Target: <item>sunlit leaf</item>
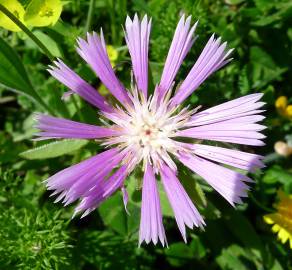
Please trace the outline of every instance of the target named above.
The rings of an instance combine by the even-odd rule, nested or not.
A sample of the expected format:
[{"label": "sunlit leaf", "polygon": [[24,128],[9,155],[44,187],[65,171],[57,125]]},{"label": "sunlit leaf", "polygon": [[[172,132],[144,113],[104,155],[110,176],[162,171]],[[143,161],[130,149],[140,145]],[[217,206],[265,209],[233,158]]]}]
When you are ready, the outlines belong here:
[{"label": "sunlit leaf", "polygon": [[85,140],[61,140],[63,141],[58,141],[46,144],[36,148],[20,153],[19,155],[24,158],[32,160],[37,159],[43,159],[52,158],[64,155],[72,152],[81,148],[89,142]]},{"label": "sunlit leaf", "polygon": [[33,31],[34,34],[44,45],[45,43],[47,48],[53,56],[58,57],[62,57],[62,53],[56,41],[52,39],[49,35],[47,35],[44,33],[40,31]]}]

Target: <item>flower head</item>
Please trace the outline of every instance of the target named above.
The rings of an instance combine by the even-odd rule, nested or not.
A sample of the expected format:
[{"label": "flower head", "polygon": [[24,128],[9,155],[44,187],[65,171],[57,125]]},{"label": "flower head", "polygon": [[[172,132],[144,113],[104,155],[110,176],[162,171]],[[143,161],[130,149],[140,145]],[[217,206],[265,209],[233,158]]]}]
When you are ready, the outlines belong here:
[{"label": "flower head", "polygon": [[282,190],[278,191],[279,202],[273,206],[276,208],[277,212],[270,214],[265,215],[264,217],[264,221],[268,224],[273,224],[272,229],[273,232],[278,234],[278,238],[284,245],[287,241],[290,242],[290,247],[292,250],[292,195],[286,195]]},{"label": "flower head", "polygon": [[61,14],[63,6],[61,0],[45,0],[41,1],[35,0],[31,0],[29,4],[26,9],[25,18],[27,25],[38,27],[42,27],[46,26],[53,25],[57,22]]},{"label": "flower head", "polygon": [[223,164],[248,171],[263,167],[262,156],[216,146],[199,143],[205,140],[260,146],[264,137],[260,132],[265,127],[257,123],[263,119],[260,108],[264,105],[260,100],[263,94],[251,94],[199,112],[199,108],[182,107],[182,103],[196,90],[205,79],[230,61],[231,50],[227,50],[227,44],[212,35],[195,64],[182,83],[178,84],[175,92],[175,78],[179,68],[196,38],[194,34],[197,24],[191,25],[191,17],[182,16],[176,28],[160,81],[154,89],[148,89],[148,52],[151,21],[145,16],[141,21],[136,14],[133,20],[127,17],[125,29],[126,42],[131,56],[134,80],[130,89],[126,89],[116,76],[110,63],[103,34],[87,34],[87,39],[78,39],[78,53],[90,66],[117,101],[115,105],[111,104],[101,95],[63,62],[59,59],[49,70],[51,75],[68,87],[71,93],[77,94],[99,109],[105,126],[96,126],[39,114],[37,118],[40,139],[64,138],[79,139],[94,139],[101,143],[107,150],[62,171],[46,180],[48,190],[54,190],[53,194],[58,195],[56,201],[61,201],[66,205],[80,199],[74,214],[81,212],[86,215],[95,209],[108,197],[118,190],[122,190],[125,204],[127,203],[126,178],[140,163],[144,172],[142,194],[141,219],[139,237],[139,242],[167,243],[163,225],[159,194],[156,182],[160,179],[174,213],[179,230],[186,242],[186,227],[202,227],[206,224],[177,177],[178,173],[177,163],[180,162],[203,178],[232,205],[241,202],[241,198],[247,196],[248,184],[252,180],[245,175],[219,164]]}]

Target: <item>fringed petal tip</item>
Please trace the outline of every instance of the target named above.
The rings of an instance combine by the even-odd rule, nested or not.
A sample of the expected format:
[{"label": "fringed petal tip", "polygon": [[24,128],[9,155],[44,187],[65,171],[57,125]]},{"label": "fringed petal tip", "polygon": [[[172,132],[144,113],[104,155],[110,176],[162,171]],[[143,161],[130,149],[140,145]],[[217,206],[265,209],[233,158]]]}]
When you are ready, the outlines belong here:
[{"label": "fringed petal tip", "polygon": [[69,68],[64,62],[61,58],[56,58],[56,60],[54,60],[52,65],[48,65],[49,68],[45,69],[52,75],[53,74],[56,74],[56,72],[64,70],[70,70]]},{"label": "fringed petal tip", "polygon": [[42,116],[43,115],[45,114],[38,112],[34,112],[33,115],[33,120],[36,122],[38,122]]},{"label": "fringed petal tip", "polygon": [[132,62],[132,66],[135,79],[138,90],[142,91],[145,97],[147,97],[148,85],[148,61],[149,39],[151,27],[151,18],[149,22],[146,14],[141,21],[140,21],[136,13],[133,20],[129,17],[127,17],[125,25],[125,36],[126,42],[128,47]]},{"label": "fringed petal tip", "polygon": [[62,96],[61,99],[64,101],[68,101],[70,97],[74,94],[74,92],[69,90],[70,91],[65,92]]},{"label": "fringed petal tip", "polygon": [[[103,152],[95,156],[63,170],[44,181],[48,190],[53,190],[52,196],[59,194],[55,201],[56,202],[62,201],[63,204],[67,205],[81,198],[87,198],[89,194],[98,195],[99,201],[104,199],[105,193],[109,188],[113,192],[113,186],[110,186],[110,183],[105,181],[100,181],[105,178],[121,160],[122,156],[118,155],[118,150],[114,148]],[[97,192],[93,189],[97,186],[101,189]],[[90,207],[95,206],[94,202]],[[82,203],[78,210],[83,205]],[[83,210],[86,210],[88,207]]]},{"label": "fringed petal tip", "polygon": [[230,62],[230,58],[228,58],[234,49],[227,50],[227,42],[221,43],[221,37],[216,39],[214,33],[210,38],[192,69],[190,71],[186,78],[179,87],[177,92],[173,98],[171,104],[172,106],[176,106],[180,104],[195,90],[213,73],[229,62]]},{"label": "fringed petal tip", "polygon": [[163,165],[160,172],[163,186],[171,206],[173,210],[178,227],[185,242],[187,242],[186,233],[186,226],[193,230],[193,227],[198,227],[202,228],[205,224],[204,220],[194,205],[186,192],[180,182],[177,178],[175,172],[165,165]]},{"label": "fringed petal tip", "polygon": [[[221,163],[250,172],[254,172],[258,169],[265,167],[264,163],[262,161],[264,157],[259,155],[253,154],[248,153],[232,149],[230,149],[208,145],[200,144],[194,144],[189,146],[192,150],[194,154],[199,156],[216,162]],[[253,182],[250,178],[247,182]]]},{"label": "fringed petal tip", "polygon": [[185,127],[191,127],[177,132],[177,136],[188,137],[199,139],[208,140],[220,141],[232,143],[259,146],[265,145],[262,141],[266,136],[259,132],[267,128],[263,125],[255,124],[265,118],[260,114],[264,111],[259,110],[265,103],[259,101],[263,95],[261,94],[253,94],[229,101],[194,114],[186,124]]},{"label": "fringed petal tip", "polygon": [[126,90],[122,84],[118,79],[115,74],[113,70],[106,50],[106,46],[102,31],[101,32],[100,36],[95,32],[91,33],[87,33],[87,40],[79,38],[77,42],[78,45],[77,50],[78,54],[87,62],[92,69],[106,87],[122,104],[126,104],[130,103],[130,101]]},{"label": "fringed petal tip", "polygon": [[111,106],[106,102],[105,98],[98,93],[98,91],[84,80],[64,63],[60,58],[53,62],[54,66],[51,64],[47,70],[52,76],[63,84],[67,87],[73,92],[80,96],[89,103],[93,105],[103,111],[111,112],[113,110]]},{"label": "fringed petal tip", "polygon": [[143,180],[142,197],[141,213],[141,217],[139,233],[139,247],[144,240],[147,244],[151,242],[155,245],[160,241],[163,247],[167,242],[163,225],[161,208],[158,189],[153,169],[149,163],[146,166],[146,168]]},{"label": "fringed petal tip", "polygon": [[194,38],[194,33],[199,22],[196,22],[191,28],[191,15],[185,21],[185,15],[183,14],[177,25],[173,38],[167,57],[165,63],[160,82],[157,91],[159,91],[159,98],[161,99],[165,96],[167,92],[171,90],[171,87],[174,82],[175,77],[184,59],[191,48],[197,37],[196,35]]},{"label": "fringed petal tip", "polygon": [[168,249],[168,243],[166,238],[162,238],[164,239],[155,240],[152,239],[148,241],[145,240],[147,239],[139,239],[138,246],[140,249],[141,247],[141,246],[143,243],[144,241],[146,245],[150,244],[152,242],[155,247],[158,243],[159,245],[159,241],[161,243],[162,247],[167,247]]},{"label": "fringed petal tip", "polygon": [[93,188],[88,189],[84,192],[80,198],[81,200],[79,204],[75,209],[74,214],[83,213],[80,218],[84,217],[94,210],[105,200],[109,197],[121,187],[128,173],[127,166],[123,165],[118,169],[106,180],[106,176],[109,176],[109,173],[113,170],[112,166],[117,165],[117,162],[120,162],[123,156],[121,156],[117,159],[114,159],[115,164],[110,164],[111,168],[103,176],[98,178],[102,180],[97,182],[91,187]]},{"label": "fringed petal tip", "polygon": [[242,174],[222,166],[216,164],[207,160],[194,155],[188,154],[180,154],[179,159],[184,165],[206,180],[207,183],[211,186],[234,207],[236,203],[237,204],[243,203],[241,198],[249,196],[247,194],[250,188],[246,183],[253,181],[246,176]]},{"label": "fringed petal tip", "polygon": [[127,206],[129,199],[128,193],[125,187],[123,187],[125,186],[121,187],[121,189],[123,200],[124,207],[127,214],[130,215],[130,211],[129,213]]}]

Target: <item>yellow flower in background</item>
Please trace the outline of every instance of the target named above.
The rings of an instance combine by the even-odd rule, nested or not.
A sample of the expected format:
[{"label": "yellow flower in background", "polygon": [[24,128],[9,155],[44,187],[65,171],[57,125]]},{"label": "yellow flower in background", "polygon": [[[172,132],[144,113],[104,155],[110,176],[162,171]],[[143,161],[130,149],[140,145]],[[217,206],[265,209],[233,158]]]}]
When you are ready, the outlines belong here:
[{"label": "yellow flower in background", "polygon": [[292,118],[292,105],[288,105],[288,100],[286,96],[282,96],[278,97],[275,103],[275,106],[279,114],[283,116],[288,118]]},{"label": "yellow flower in background", "polygon": [[288,105],[286,108],[286,116],[289,116],[287,117],[292,118],[292,105]]},{"label": "yellow flower in background", "polygon": [[[1,4],[7,9],[23,23],[24,23],[24,17],[25,11],[22,5],[16,0],[0,0],[0,4]],[[0,12],[0,27],[2,27],[8,30],[16,32],[21,30],[11,19],[7,17],[4,13]]]},{"label": "yellow flower in background", "polygon": [[[0,0],[0,4],[1,4],[20,20],[23,24],[29,27],[42,27],[46,26],[53,25],[57,22],[61,14],[63,5],[61,0],[33,0],[29,1],[25,9],[18,0]],[[8,30],[17,32],[21,30],[13,21],[4,14],[0,12],[0,26]]]},{"label": "yellow flower in background", "polygon": [[288,101],[286,96],[281,96],[279,97],[278,97],[275,103],[276,108],[283,109],[285,109],[287,107]]},{"label": "yellow flower in background", "polygon": [[290,242],[290,247],[292,250],[292,195],[286,195],[282,190],[278,191],[279,202],[274,206],[276,208],[277,212],[270,214],[268,214],[263,217],[265,222],[268,224],[275,224],[272,226],[272,230],[274,233],[278,233],[278,237],[280,241],[284,244],[288,241]]},{"label": "yellow flower in background", "polygon": [[109,58],[112,66],[114,66],[116,63],[117,58],[118,60],[118,51],[111,45],[107,45],[106,47]]},{"label": "yellow flower in background", "polygon": [[42,27],[46,26],[53,25],[57,22],[61,14],[63,5],[61,1],[59,0],[31,0],[26,9],[26,12],[24,18],[26,23],[31,26]]}]

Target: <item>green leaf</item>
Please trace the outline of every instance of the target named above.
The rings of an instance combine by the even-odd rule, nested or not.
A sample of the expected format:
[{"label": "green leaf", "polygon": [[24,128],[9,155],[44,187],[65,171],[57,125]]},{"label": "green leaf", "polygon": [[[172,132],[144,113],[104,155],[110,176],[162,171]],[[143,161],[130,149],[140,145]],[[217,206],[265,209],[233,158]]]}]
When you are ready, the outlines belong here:
[{"label": "green leaf", "polygon": [[26,71],[19,57],[13,49],[0,37],[0,83],[6,87],[11,90],[25,95],[35,101],[46,107],[43,103],[36,91],[34,89],[29,79]]},{"label": "green leaf", "polygon": [[192,249],[194,253],[194,257],[198,259],[201,259],[206,256],[207,251],[201,240],[197,235],[191,234],[192,240],[190,246]]},{"label": "green leaf", "polygon": [[63,55],[58,45],[55,40],[54,40],[49,36],[40,31],[34,31],[33,33],[44,45],[45,43],[47,48],[53,56],[58,57],[63,57]]},{"label": "green leaf", "polygon": [[238,5],[246,1],[244,0],[225,0],[226,3],[230,5]]},{"label": "green leaf", "polygon": [[61,140],[63,141],[58,141],[46,144],[36,148],[20,153],[19,155],[24,158],[31,160],[38,159],[42,159],[53,158],[67,154],[79,149],[86,145],[89,142],[85,140]]},{"label": "green leaf", "polygon": [[163,215],[169,217],[174,217],[173,211],[170,205],[166,194],[164,190],[163,186],[161,182],[157,182],[160,198],[161,207]]},{"label": "green leaf", "polygon": [[242,70],[239,75],[238,82],[238,86],[241,94],[244,95],[248,94],[248,93],[250,90],[250,85],[248,77],[247,66],[244,66]]},{"label": "green leaf", "polygon": [[126,235],[127,231],[127,219],[122,199],[121,194],[116,193],[116,194],[109,198],[104,202],[101,205],[98,209],[102,219],[104,223],[115,231],[122,235]]},{"label": "green leaf", "polygon": [[246,217],[239,212],[234,210],[235,209],[228,209],[225,214],[224,217],[226,223],[228,228],[232,233],[232,234],[240,240],[242,244],[243,244],[258,258],[264,261],[266,257],[266,252],[260,237],[257,233],[252,225]]},{"label": "green leaf", "polygon": [[269,269],[274,270],[283,270],[283,268],[277,259],[275,259],[271,268]]},{"label": "green leaf", "polygon": [[287,185],[290,183],[292,183],[292,174],[284,171],[283,168],[278,165],[274,165],[274,166],[268,169],[265,174],[262,181],[268,184],[283,183],[281,184]]},{"label": "green leaf", "polygon": [[188,173],[181,173],[179,177],[179,178],[187,193],[195,204],[201,206],[201,207],[205,207],[207,206],[207,202],[205,194],[200,185],[192,176],[192,174]]},{"label": "green leaf", "polygon": [[208,219],[219,219],[222,215],[221,211],[209,200],[207,203],[207,206],[199,210],[202,210],[200,211],[203,216]]},{"label": "green leaf", "polygon": [[256,46],[252,46],[250,49],[250,55],[251,61],[270,69],[275,69],[276,67],[276,65],[274,61],[270,55],[260,47]]},{"label": "green leaf", "polygon": [[[142,189],[142,183],[143,175],[141,172],[137,172],[132,174],[128,178],[126,182],[127,184],[127,189],[129,194],[129,198],[130,204],[135,204],[137,208],[138,207],[140,208],[141,207]],[[169,217],[174,217],[173,211],[168,201],[168,199],[163,187],[162,183],[157,178],[157,186],[159,193],[162,212],[163,215]]]},{"label": "green leaf", "polygon": [[188,260],[192,259],[194,255],[192,249],[184,243],[180,242],[179,243],[175,243],[170,245],[169,247],[170,248],[165,250],[165,254],[168,262],[172,265],[178,267],[184,265]]},{"label": "green leaf", "polygon": [[252,82],[252,88],[258,89],[261,88],[267,84],[272,81],[281,79],[281,75],[288,70],[287,69],[286,67],[281,67],[277,66],[275,62],[271,56],[265,51],[260,47],[256,46],[252,46],[250,49],[250,62],[248,65],[249,77],[251,78]]},{"label": "green leaf", "polygon": [[250,257],[248,253],[241,247],[237,245],[232,245],[227,248],[223,250],[221,254],[216,258],[216,261],[219,265],[221,269],[228,270],[234,269],[239,270],[246,270],[255,269],[254,265],[251,260],[250,262]]},{"label": "green leaf", "polygon": [[109,198],[104,202],[103,202],[99,208],[99,212],[102,219],[105,224],[113,230],[117,232],[122,235],[126,235],[130,236],[134,233],[136,237],[136,232],[138,231],[140,218],[140,208],[135,205],[136,204],[129,203],[127,207],[130,215],[127,214],[124,208],[121,192],[117,192],[117,193]]}]

